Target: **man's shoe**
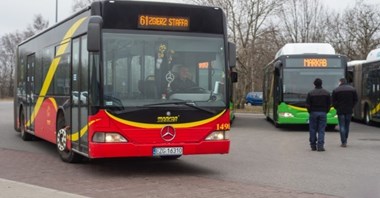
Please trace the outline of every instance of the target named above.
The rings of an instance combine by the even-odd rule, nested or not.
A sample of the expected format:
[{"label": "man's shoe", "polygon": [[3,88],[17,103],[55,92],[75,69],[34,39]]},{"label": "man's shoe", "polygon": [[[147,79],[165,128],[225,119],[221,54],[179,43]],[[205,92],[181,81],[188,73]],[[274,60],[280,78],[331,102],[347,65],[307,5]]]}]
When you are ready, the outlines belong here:
[{"label": "man's shoe", "polygon": [[340,145],[342,146],[340,147],[346,147],[348,146],[344,143]]},{"label": "man's shoe", "polygon": [[317,149],[318,152],[322,152],[326,150],[322,147],[320,147]]},{"label": "man's shoe", "polygon": [[317,147],[315,146],[311,146],[311,150],[314,151],[318,150],[317,149]]}]

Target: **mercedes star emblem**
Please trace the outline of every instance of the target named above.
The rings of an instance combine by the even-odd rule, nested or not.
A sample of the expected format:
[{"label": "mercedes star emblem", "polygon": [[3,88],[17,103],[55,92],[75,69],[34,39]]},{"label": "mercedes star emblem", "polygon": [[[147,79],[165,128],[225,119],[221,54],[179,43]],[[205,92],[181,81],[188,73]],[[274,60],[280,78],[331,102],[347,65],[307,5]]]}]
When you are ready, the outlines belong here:
[{"label": "mercedes star emblem", "polygon": [[162,128],[161,131],[161,138],[166,141],[168,142],[173,140],[175,138],[176,134],[176,133],[175,129],[171,126],[166,126]]}]

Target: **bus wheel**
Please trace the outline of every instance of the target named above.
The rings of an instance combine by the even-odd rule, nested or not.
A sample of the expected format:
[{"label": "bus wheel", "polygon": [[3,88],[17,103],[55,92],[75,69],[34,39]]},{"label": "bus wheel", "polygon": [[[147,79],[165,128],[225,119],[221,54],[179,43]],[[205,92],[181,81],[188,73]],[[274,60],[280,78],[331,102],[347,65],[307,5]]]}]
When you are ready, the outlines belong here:
[{"label": "bus wheel", "polygon": [[365,109],[364,114],[365,112],[364,117],[365,115],[364,120],[365,124],[370,125],[371,125],[371,117],[370,112],[368,106],[366,106]]},{"label": "bus wheel", "polygon": [[277,128],[281,128],[281,126],[278,122],[274,121],[273,122],[275,127]]},{"label": "bus wheel", "polygon": [[181,157],[183,155],[174,155],[172,156],[160,156],[161,159],[168,160],[175,160]]},{"label": "bus wheel", "polygon": [[26,133],[25,121],[25,117],[23,111],[24,110],[21,110],[20,115],[20,120],[19,118],[20,124],[20,130],[21,134],[20,135],[22,140],[27,141],[33,140],[33,135],[27,132]]},{"label": "bus wheel", "polygon": [[68,143],[68,126],[65,126],[65,122],[64,118],[62,114],[61,113],[58,117],[57,122],[56,145],[57,149],[61,159],[65,162],[74,163],[79,162],[82,160],[82,156],[74,152],[70,149],[69,149],[67,145]]}]

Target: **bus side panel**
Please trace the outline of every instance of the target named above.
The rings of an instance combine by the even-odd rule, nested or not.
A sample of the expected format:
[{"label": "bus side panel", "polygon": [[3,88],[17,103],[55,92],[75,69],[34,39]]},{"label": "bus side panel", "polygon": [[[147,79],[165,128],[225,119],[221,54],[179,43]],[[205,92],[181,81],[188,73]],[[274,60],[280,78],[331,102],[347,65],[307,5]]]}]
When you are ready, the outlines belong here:
[{"label": "bus side panel", "polygon": [[[79,14],[50,28],[20,44],[18,47],[18,55],[17,59],[18,63],[16,71],[16,88],[17,98],[14,105],[17,113],[15,117],[15,128],[19,129],[18,123],[19,115],[19,106],[24,105],[26,109],[23,109],[26,117],[27,127],[34,132],[34,135],[51,142],[55,143],[55,134],[57,109],[66,105],[71,94],[69,89],[70,69],[71,59],[69,53],[71,51],[70,38],[76,35],[81,34],[87,31],[87,26],[89,11]],[[27,66],[27,56],[29,57],[35,55],[36,70],[30,74],[29,79],[33,79],[33,84],[28,86],[33,88],[27,89],[28,78],[24,77],[28,75]],[[27,106],[28,100],[32,100],[33,106]],[[25,93],[29,90],[30,93]]]},{"label": "bus side panel", "polygon": [[40,110],[37,114],[35,121],[35,136],[39,137],[50,142],[55,143],[56,143],[55,137],[56,127],[57,108],[57,104],[54,98],[46,98],[41,106]]}]

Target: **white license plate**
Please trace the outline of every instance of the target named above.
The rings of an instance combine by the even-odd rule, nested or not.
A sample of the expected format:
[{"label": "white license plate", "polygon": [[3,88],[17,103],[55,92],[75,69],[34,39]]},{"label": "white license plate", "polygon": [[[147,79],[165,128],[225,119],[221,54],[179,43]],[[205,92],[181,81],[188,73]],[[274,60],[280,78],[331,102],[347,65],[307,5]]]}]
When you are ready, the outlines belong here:
[{"label": "white license plate", "polygon": [[153,156],[159,156],[182,155],[183,153],[183,147],[155,147],[157,148],[153,148]]}]

